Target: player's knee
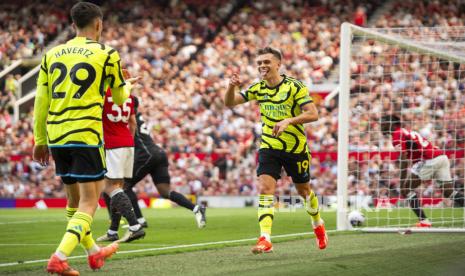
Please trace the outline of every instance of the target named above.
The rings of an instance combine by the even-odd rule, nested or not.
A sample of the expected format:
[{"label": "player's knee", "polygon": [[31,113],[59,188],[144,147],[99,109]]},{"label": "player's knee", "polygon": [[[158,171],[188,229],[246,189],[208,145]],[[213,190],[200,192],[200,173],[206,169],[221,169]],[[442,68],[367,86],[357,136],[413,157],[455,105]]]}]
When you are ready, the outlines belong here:
[{"label": "player's knee", "polygon": [[305,198],[309,196],[310,196],[311,190],[308,184],[299,184],[295,186],[297,191],[300,196]]},{"label": "player's knee", "polygon": [[272,176],[266,175],[260,175],[259,178],[259,185],[260,193],[263,194],[274,194],[275,192],[276,181]]}]

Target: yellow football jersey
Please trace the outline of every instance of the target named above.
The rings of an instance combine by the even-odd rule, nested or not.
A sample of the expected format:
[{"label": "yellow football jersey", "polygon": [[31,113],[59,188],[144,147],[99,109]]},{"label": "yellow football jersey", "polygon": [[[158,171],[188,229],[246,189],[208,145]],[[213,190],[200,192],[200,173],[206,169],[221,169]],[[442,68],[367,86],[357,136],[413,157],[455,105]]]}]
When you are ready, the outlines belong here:
[{"label": "yellow football jersey", "polygon": [[47,144],[51,147],[76,146],[97,147],[103,144],[102,114],[105,92],[108,86],[112,88],[121,87],[125,85],[120,63],[120,57],[116,50],[108,46],[84,37],[77,37],[61,45],[54,47],[45,54],[42,60],[39,76],[37,82],[37,92],[36,97],[42,99],[38,102],[36,98],[35,116],[39,116],[40,113],[47,114],[47,134],[43,133],[41,126],[34,126],[36,144]]},{"label": "yellow football jersey", "polygon": [[292,153],[297,153],[308,152],[307,138],[302,124],[295,125],[291,125],[278,137],[271,136],[274,125],[278,122],[288,118],[296,117],[302,113],[301,106],[313,101],[306,86],[301,82],[293,78],[283,75],[284,78],[280,84],[273,88],[268,87],[263,80],[252,85],[245,91],[240,93],[246,101],[257,100],[259,104],[262,124],[262,131],[260,148],[265,148],[281,150]]}]

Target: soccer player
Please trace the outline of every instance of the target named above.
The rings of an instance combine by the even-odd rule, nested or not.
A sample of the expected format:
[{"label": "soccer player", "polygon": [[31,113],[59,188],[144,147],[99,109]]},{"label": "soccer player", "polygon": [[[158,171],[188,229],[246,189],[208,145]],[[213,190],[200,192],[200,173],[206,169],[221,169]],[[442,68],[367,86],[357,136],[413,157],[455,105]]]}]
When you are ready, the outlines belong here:
[{"label": "soccer player", "polygon": [[261,80],[253,84],[241,93],[235,93],[241,85],[241,81],[238,75],[234,74],[231,79],[224,98],[225,105],[230,107],[250,101],[255,100],[259,102],[262,124],[261,144],[258,155],[258,163],[257,173],[260,192],[258,211],[258,219],[261,233],[256,245],[251,249],[254,254],[272,252],[273,249],[270,236],[274,214],[274,198],[277,181],[280,177],[282,166],[292,179],[300,196],[304,197],[307,207],[307,211],[311,217],[318,245],[320,249],[326,248],[328,241],[323,222],[320,215],[317,197],[309,185],[310,176],[309,172],[310,156],[303,124],[318,120],[318,113],[307,88],[302,82],[288,76],[278,74],[282,59],[280,51],[269,47],[258,50],[256,60],[257,67]]},{"label": "soccer player", "polygon": [[103,177],[106,171],[103,147],[102,118],[103,99],[106,87],[113,87],[113,101],[121,105],[130,93],[131,83],[136,82],[139,78],[124,80],[121,71],[119,55],[117,51],[99,42],[103,26],[101,9],[97,6],[86,2],[79,2],[72,7],[71,16],[76,37],[63,44],[50,49],[42,59],[37,84],[34,113],[34,132],[35,144],[33,152],[33,159],[46,166],[49,159],[49,147],[55,161],[56,173],[64,183],[68,198],[67,209],[68,222],[65,233],[56,251],[50,257],[47,267],[47,272],[65,275],[79,275],[78,271],[71,268],[66,259],[80,242],[88,254],[88,264],[94,270],[102,267],[106,258],[110,257],[117,249],[118,245],[114,243],[100,249],[92,239],[91,228],[93,217],[98,204],[98,199],[103,187]]},{"label": "soccer player", "polygon": [[[129,230],[119,242],[128,242],[145,237],[145,232],[138,222],[131,204],[130,200],[123,190],[124,179],[128,179],[132,178],[133,165],[134,161],[134,136],[137,126],[135,117],[133,96],[131,96],[120,106],[113,103],[111,91],[109,88],[106,93],[103,111],[103,124],[106,158],[106,162],[108,171],[105,177],[105,192],[103,195],[111,217],[118,213],[118,221],[113,220],[106,234],[98,238],[97,241],[110,241],[118,240],[118,234],[119,222],[121,215],[126,218],[129,224]],[[129,74],[124,70],[124,74]]]},{"label": "soccer player", "polygon": [[[150,132],[141,113],[137,97],[134,97],[136,114],[137,129],[135,133],[135,160],[134,164],[133,179],[125,179],[125,191],[131,200],[134,210],[140,224],[147,228],[147,223],[141,212],[136,195],[133,190],[134,186],[149,174],[150,174],[159,193],[162,197],[170,200],[185,208],[190,210],[194,213],[198,227],[202,228],[206,226],[206,208],[203,206],[195,205],[183,195],[170,189],[170,175],[168,169],[169,164],[167,156],[164,150],[154,143],[150,135]],[[120,217],[114,217],[114,223],[118,223]]]},{"label": "soccer player", "polygon": [[[421,206],[420,201],[414,189],[421,185],[421,181],[432,180],[436,180],[443,189],[444,195],[452,199],[460,206],[464,206],[464,195],[454,189],[454,187],[450,171],[450,163],[448,158],[443,151],[424,138],[417,132],[402,127],[401,118],[395,115],[387,115],[381,118],[381,129],[384,135],[391,135],[393,146],[400,148],[399,164],[400,172],[400,191],[402,196],[407,199],[408,204],[419,219],[416,227],[431,227],[431,223],[427,218]],[[410,172],[408,175],[407,167],[410,160],[412,164]]]}]

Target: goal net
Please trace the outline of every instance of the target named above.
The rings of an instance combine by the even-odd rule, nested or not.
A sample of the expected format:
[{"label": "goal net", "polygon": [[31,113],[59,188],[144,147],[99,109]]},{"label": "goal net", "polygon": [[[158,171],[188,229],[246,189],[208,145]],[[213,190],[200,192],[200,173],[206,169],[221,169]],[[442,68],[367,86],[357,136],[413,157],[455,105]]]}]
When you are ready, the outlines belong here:
[{"label": "goal net", "polygon": [[[358,210],[366,216],[362,226],[366,231],[399,231],[406,229],[413,231],[465,231],[465,213],[458,197],[463,196],[465,160],[465,27],[368,29],[344,23],[342,27],[341,36],[338,149],[338,229],[343,230],[352,228],[347,215],[352,210]],[[386,115],[395,115],[400,118],[402,128],[409,130],[421,142],[428,141],[442,151],[449,159],[453,187],[447,191],[438,177],[438,165],[428,164],[430,178],[425,173],[425,162],[408,159],[407,175],[413,174],[412,169],[418,176],[420,167],[423,179],[420,186],[409,190],[409,197],[416,195],[419,203],[432,225],[428,228],[415,227],[419,219],[410,207],[411,203],[401,191],[401,175],[398,160],[402,150],[399,146],[394,146],[391,135],[382,133],[381,124]],[[412,146],[410,152],[422,150]]]}]

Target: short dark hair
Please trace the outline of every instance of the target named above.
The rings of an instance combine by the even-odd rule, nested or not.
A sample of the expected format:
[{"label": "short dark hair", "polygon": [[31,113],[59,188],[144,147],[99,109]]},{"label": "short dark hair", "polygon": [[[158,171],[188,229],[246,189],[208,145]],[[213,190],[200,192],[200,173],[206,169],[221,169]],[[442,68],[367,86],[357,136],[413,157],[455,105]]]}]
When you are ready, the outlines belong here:
[{"label": "short dark hair", "polygon": [[71,17],[73,22],[77,27],[81,29],[86,27],[93,22],[94,19],[98,18],[102,19],[103,18],[103,14],[99,6],[96,5],[92,3],[86,2],[77,2],[71,9]]},{"label": "short dark hair", "polygon": [[281,61],[282,60],[282,56],[280,51],[274,48],[270,47],[264,47],[266,48],[262,48],[257,51],[257,56],[267,54],[271,54],[277,58],[277,59]]},{"label": "short dark hair", "polygon": [[393,126],[400,125],[401,125],[401,120],[399,116],[394,114],[390,114],[392,115],[386,115],[382,117],[382,122],[388,122],[392,124]]}]

